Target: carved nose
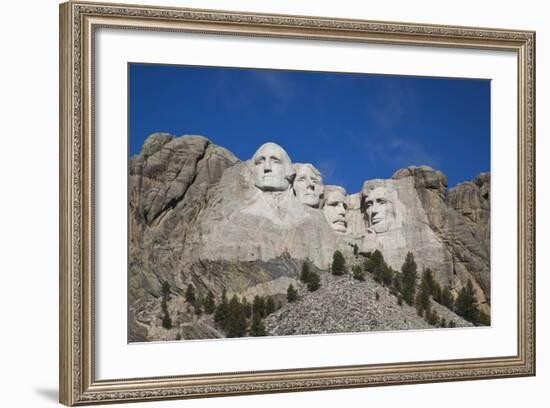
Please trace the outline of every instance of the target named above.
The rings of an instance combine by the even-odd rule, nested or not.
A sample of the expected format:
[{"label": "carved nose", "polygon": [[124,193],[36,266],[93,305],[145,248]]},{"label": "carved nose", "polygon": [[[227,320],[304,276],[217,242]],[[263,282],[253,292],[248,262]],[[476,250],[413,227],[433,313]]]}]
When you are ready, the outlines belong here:
[{"label": "carved nose", "polygon": [[264,173],[271,172],[272,170],[271,164],[269,160],[267,160],[266,162],[265,160],[264,167]]}]

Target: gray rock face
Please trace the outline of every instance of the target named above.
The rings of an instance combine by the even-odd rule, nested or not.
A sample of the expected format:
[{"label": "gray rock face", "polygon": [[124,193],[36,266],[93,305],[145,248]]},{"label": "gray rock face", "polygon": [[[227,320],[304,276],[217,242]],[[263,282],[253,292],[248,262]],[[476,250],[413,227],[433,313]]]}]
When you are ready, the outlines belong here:
[{"label": "gray rock face", "polygon": [[252,181],[253,175],[250,169],[250,162],[242,162],[226,170],[219,183],[209,193],[209,206],[201,216],[195,248],[201,259],[218,260],[250,261],[257,260],[267,261],[277,257],[284,253],[290,253],[295,259],[308,259],[320,268],[327,268],[333,253],[337,248],[338,243],[337,238],[324,219],[322,211],[300,203],[291,190],[275,192],[263,192],[253,186]]},{"label": "gray rock face", "polygon": [[[152,303],[150,297],[159,297],[162,282],[168,282],[176,295],[181,295],[190,283],[197,288],[198,294],[203,296],[210,290],[219,297],[224,287],[232,295],[284,293],[289,284],[296,281],[304,260],[310,260],[313,266],[328,268],[332,255],[341,243],[326,222],[321,210],[307,206],[298,201],[289,185],[285,188],[270,189],[268,184],[255,177],[253,160],[240,162],[228,151],[199,136],[188,136],[177,138],[167,134],[154,134],[147,139],[140,155],[132,158],[130,169],[130,242],[129,259],[131,316],[135,316],[130,329],[130,338],[156,338],[152,331],[159,323],[150,318],[150,330],[144,335],[144,323],[139,323],[137,311],[148,310],[150,315],[155,313],[151,305],[157,305],[156,315],[160,314],[160,301]],[[268,186],[261,190],[257,185]]]},{"label": "gray rock face", "polygon": [[395,218],[392,222],[392,228],[386,231],[367,233],[364,238],[363,251],[368,252],[377,249],[382,252],[387,263],[396,270],[400,270],[408,251],[412,252],[418,265],[418,269],[429,268],[433,270],[437,280],[443,285],[452,285],[452,260],[442,241],[430,225],[429,213],[424,209],[420,194],[415,187],[415,178],[410,176],[397,179],[373,180],[365,182],[364,190],[383,188],[394,193],[392,205],[396,214]]},{"label": "gray rock face", "polygon": [[[392,178],[398,180],[411,179],[427,219],[428,225],[440,243],[445,254],[445,262],[446,268],[442,268],[450,278],[452,286],[457,290],[463,287],[468,279],[472,280],[480,302],[484,304],[484,311],[489,312],[490,297],[490,249],[485,237],[487,233],[483,228],[474,223],[446,203],[445,199],[446,177],[440,172],[425,166],[419,167],[410,167],[396,172]],[[437,276],[441,279],[441,273]]]},{"label": "gray rock face", "polygon": [[[490,232],[488,221],[490,210],[483,202],[483,195],[488,193],[488,175],[480,175],[475,183],[465,183],[452,190],[446,200],[447,179],[444,174],[427,166],[412,166],[395,172],[391,179],[368,180],[364,184],[362,193],[348,196],[348,231],[350,236],[361,237],[360,251],[367,253],[380,250],[388,264],[396,270],[400,269],[407,252],[412,252],[419,267],[419,274],[425,268],[431,268],[436,278],[442,286],[450,286],[456,294],[470,279],[474,285],[479,300],[485,312],[490,311],[490,250],[488,236]],[[477,224],[448,204],[450,199],[458,208],[475,208],[471,213],[477,213]],[[468,197],[464,186],[475,190],[473,196],[477,201],[459,197]]]},{"label": "gray rock face", "polygon": [[158,295],[161,282],[167,281],[177,287],[178,277],[185,262],[183,257],[184,253],[186,236],[191,233],[195,221],[206,204],[207,192],[220,178],[224,170],[237,162],[235,156],[225,149],[210,143],[206,138],[199,136],[188,136],[177,138],[167,134],[153,134],[145,142],[140,155],[133,157],[130,164],[129,218],[130,238],[129,250],[130,292],[130,300],[140,300],[148,294]]},{"label": "gray rock face", "polygon": [[485,242],[484,243],[488,251],[490,244],[490,173],[481,173],[472,181],[464,182],[449,190],[446,201],[448,205],[455,209],[461,214],[477,225],[482,228]]},{"label": "gray rock face", "polygon": [[[316,271],[328,271],[334,251],[339,250],[350,260],[355,244],[363,254],[379,249],[392,267],[399,271],[408,251],[413,251],[420,272],[429,266],[442,286],[450,285],[457,292],[471,278],[481,302],[486,302],[485,311],[489,310],[490,277],[489,266],[489,205],[490,177],[484,173],[472,182],[464,183],[446,193],[447,181],[442,173],[425,166],[397,170],[391,179],[366,181],[363,190],[331,201],[321,194],[319,206],[298,196],[292,186],[295,169],[283,148],[273,144],[263,145],[250,160],[240,161],[230,152],[201,136],[176,137],[165,133],[155,133],[147,139],[140,154],[130,159],[129,218],[129,281],[130,321],[129,339],[133,341],[171,339],[178,333],[186,338],[209,338],[222,336],[210,318],[194,316],[191,306],[181,299],[187,286],[192,283],[200,297],[211,290],[218,299],[225,288],[230,296],[276,295],[284,297],[289,284],[300,286],[298,279],[303,262],[307,260]],[[173,297],[170,308],[174,325],[178,330],[167,331],[161,327],[161,284],[169,283]],[[326,217],[328,201],[346,204],[334,217]],[[383,322],[372,327],[407,328]],[[336,228],[327,221],[337,216],[340,228]],[[304,180],[303,190],[311,189],[311,180]]]}]

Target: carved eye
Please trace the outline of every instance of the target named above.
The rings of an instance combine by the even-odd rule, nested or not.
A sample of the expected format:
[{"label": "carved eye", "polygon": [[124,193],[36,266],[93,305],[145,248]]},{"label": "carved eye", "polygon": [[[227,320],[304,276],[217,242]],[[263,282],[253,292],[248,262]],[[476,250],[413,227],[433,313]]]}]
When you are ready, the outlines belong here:
[{"label": "carved eye", "polygon": [[368,201],[365,203],[366,207],[367,208],[371,207],[373,203],[371,202],[373,201]]},{"label": "carved eye", "polygon": [[255,164],[257,165],[262,164],[265,160],[265,158],[263,157],[259,157],[261,158],[256,159]]}]

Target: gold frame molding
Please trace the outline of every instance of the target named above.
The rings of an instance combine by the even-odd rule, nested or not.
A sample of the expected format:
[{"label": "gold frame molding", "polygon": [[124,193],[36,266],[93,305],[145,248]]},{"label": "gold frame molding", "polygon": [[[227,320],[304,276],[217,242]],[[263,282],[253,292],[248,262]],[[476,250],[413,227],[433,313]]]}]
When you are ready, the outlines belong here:
[{"label": "gold frame molding", "polygon": [[[535,32],[526,31],[326,18],[284,15],[255,14],[238,12],[77,2],[69,2],[60,5],[60,280],[60,402],[69,406],[96,403],[123,402],[341,388],[525,376],[535,375]],[[517,355],[488,358],[267,371],[167,377],[95,380],[94,325],[94,205],[93,50],[95,29],[105,26],[124,29],[211,33],[233,35],[369,42],[404,45],[421,45],[513,51],[517,54],[518,80],[518,346]]]}]

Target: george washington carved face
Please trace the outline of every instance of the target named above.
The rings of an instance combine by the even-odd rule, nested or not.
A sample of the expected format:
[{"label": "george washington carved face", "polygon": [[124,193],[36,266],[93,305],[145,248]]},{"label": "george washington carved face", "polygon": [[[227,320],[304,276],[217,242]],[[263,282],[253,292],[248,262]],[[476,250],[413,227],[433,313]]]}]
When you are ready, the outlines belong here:
[{"label": "george washington carved face", "polygon": [[290,158],[284,149],[275,143],[268,142],[264,144],[257,150],[252,159],[254,175],[254,182],[256,187],[263,191],[283,191],[288,190],[291,181],[294,175]]},{"label": "george washington carved face", "polygon": [[311,207],[318,208],[320,203],[320,198],[323,193],[324,189],[323,181],[320,173],[312,164],[303,164],[299,163],[294,165],[296,175],[295,176],[293,186],[294,192],[299,201],[304,204]]}]

